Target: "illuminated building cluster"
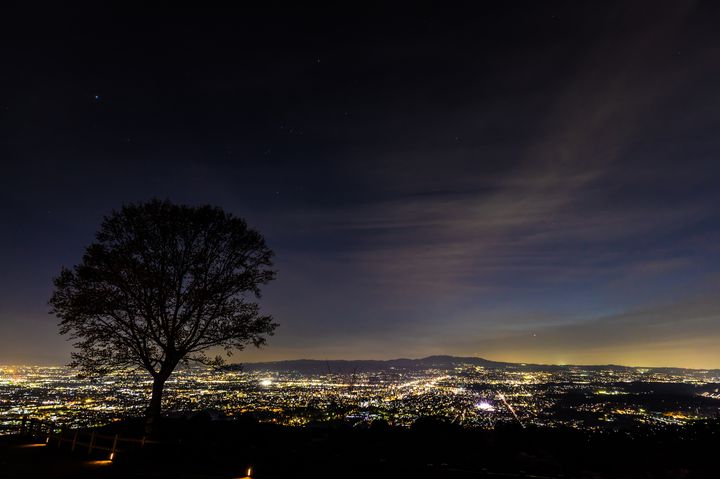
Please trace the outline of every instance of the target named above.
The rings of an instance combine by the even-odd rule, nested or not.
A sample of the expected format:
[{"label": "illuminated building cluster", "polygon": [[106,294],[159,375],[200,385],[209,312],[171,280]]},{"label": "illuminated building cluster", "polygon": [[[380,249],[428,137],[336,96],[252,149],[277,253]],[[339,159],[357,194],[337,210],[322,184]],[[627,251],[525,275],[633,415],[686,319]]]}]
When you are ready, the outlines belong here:
[{"label": "illuminated building cluster", "polygon": [[[219,372],[205,369],[185,369],[176,372],[167,383],[164,408],[169,415],[185,415],[210,408],[228,419],[249,413],[259,420],[288,425],[318,424],[327,421],[342,421],[355,425],[369,424],[382,419],[393,425],[408,426],[421,416],[436,416],[468,427],[492,427],[499,423],[517,423],[522,425],[565,426],[592,430],[661,427],[717,417],[720,407],[720,394],[716,385],[720,379],[713,372],[689,370],[649,370],[626,368],[551,367],[546,370],[521,365],[498,368],[486,368],[474,365],[460,365],[450,369],[401,370],[395,369],[373,372],[302,374],[298,372],[228,371]],[[25,415],[72,427],[99,425],[131,416],[142,416],[151,385],[149,377],[137,372],[122,372],[96,380],[80,379],[69,369],[62,367],[13,366],[0,368],[0,425],[16,422]]]}]

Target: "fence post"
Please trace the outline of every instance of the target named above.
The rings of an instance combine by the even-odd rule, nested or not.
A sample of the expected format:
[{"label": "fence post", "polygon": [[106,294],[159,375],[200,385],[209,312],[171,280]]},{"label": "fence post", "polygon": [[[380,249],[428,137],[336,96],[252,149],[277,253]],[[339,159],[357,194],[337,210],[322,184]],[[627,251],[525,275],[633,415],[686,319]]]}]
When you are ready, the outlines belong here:
[{"label": "fence post", "polygon": [[118,434],[116,434],[113,441],[112,452],[111,450],[110,460],[113,460],[115,457],[116,448],[118,440]]},{"label": "fence post", "polygon": [[64,433],[66,428],[64,426],[60,428],[60,433],[58,439],[58,448],[61,448]]},{"label": "fence post", "polygon": [[93,448],[95,436],[95,431],[92,431],[89,443],[88,452],[88,454],[91,454]]},{"label": "fence post", "polygon": [[77,441],[78,434],[78,430],[76,429],[74,433],[74,434],[71,447],[71,451],[72,453],[75,449]]},{"label": "fence post", "polygon": [[33,435],[34,424],[35,422],[34,418],[31,418],[29,422],[28,431],[27,436],[31,438]]},{"label": "fence post", "polygon": [[144,448],[146,439],[146,436],[142,436],[141,444],[141,448]]},{"label": "fence post", "polygon": [[21,424],[20,433],[21,436],[24,436],[26,431],[25,432],[27,420],[27,414],[26,414],[24,415],[23,415]]}]

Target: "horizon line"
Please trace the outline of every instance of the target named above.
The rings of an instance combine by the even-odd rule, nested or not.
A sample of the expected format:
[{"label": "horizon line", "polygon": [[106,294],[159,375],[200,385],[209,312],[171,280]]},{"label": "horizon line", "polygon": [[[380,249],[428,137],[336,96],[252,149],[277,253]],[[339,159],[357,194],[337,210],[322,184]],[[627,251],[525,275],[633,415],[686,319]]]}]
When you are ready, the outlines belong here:
[{"label": "horizon line", "polygon": [[[404,360],[417,361],[441,357],[459,359],[476,359],[499,364],[525,366],[554,367],[618,367],[636,369],[677,369],[693,371],[719,371],[720,367],[708,367],[702,368],[694,367],[672,366],[638,366],[610,363],[583,364],[559,363],[543,363],[506,361],[490,359],[480,356],[457,356],[446,354],[434,354],[416,358],[406,357],[399,357],[388,359],[325,359],[307,358],[281,359],[265,361],[250,361],[227,363],[226,366],[231,366],[259,364],[267,364],[304,361],[325,362],[333,361],[352,362],[370,361],[371,362],[387,362]],[[0,368],[33,367],[71,367],[66,364],[57,364],[6,363],[0,364]]]}]

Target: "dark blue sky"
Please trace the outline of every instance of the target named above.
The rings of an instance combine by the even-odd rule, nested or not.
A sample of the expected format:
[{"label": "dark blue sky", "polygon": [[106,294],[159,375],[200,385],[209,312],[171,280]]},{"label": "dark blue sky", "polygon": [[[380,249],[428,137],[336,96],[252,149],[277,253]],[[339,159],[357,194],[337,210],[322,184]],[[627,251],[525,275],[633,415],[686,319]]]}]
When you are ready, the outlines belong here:
[{"label": "dark blue sky", "polygon": [[267,288],[262,305],[281,325],[268,347],[234,356],[241,361],[287,358],[384,358],[448,353],[516,361],[720,367],[720,161],[720,12],[713,2],[632,2],[547,2],[476,5],[476,10],[421,7],[399,11],[219,11],[90,12],[8,17],[0,44],[3,68],[0,84],[0,363],[67,363],[70,349],[47,312],[52,278],[64,266],[76,264],[105,214],[124,203],[157,197],[190,204],[213,203],[243,217],[264,234],[277,255],[278,280]]}]

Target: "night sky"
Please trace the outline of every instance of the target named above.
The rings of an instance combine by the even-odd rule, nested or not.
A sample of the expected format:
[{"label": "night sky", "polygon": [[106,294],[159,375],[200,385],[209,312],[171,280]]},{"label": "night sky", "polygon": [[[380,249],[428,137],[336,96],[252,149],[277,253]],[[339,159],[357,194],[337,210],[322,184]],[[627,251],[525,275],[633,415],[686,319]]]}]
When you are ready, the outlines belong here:
[{"label": "night sky", "polygon": [[281,324],[266,348],[236,354],[234,360],[422,357],[431,354],[469,355],[523,362],[720,367],[720,11],[717,2],[504,2],[476,2],[474,10],[436,8],[257,11],[148,10],[141,15],[120,11],[47,12],[3,17],[0,51],[0,363],[67,364],[71,348],[48,313],[53,275],[79,261],[104,215],[128,202],[160,198],[188,204],[214,204],[247,219],[275,251],[278,279],[264,290],[263,308]]}]

